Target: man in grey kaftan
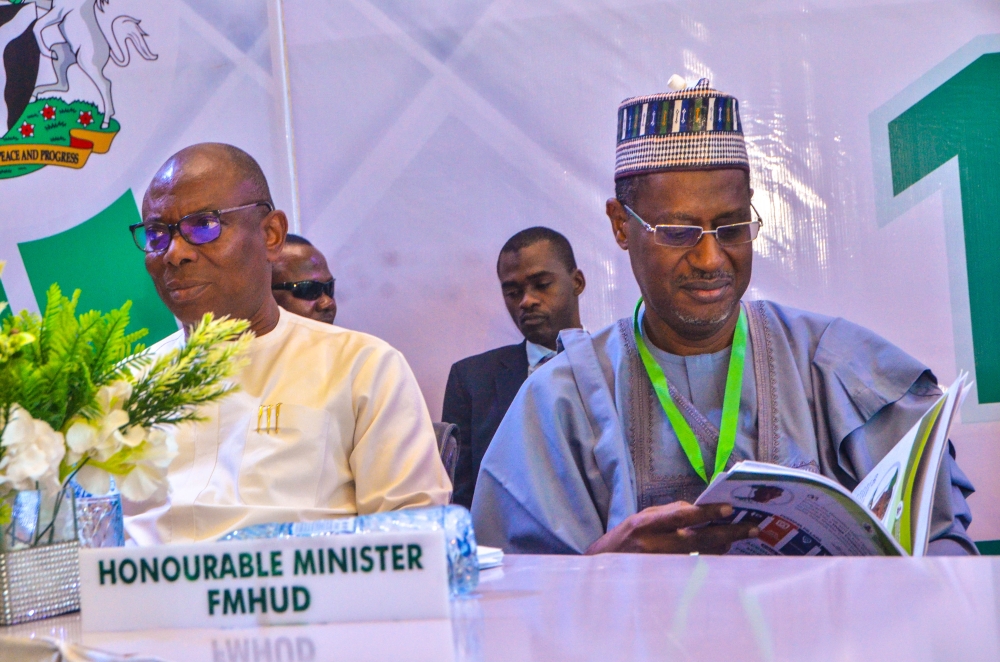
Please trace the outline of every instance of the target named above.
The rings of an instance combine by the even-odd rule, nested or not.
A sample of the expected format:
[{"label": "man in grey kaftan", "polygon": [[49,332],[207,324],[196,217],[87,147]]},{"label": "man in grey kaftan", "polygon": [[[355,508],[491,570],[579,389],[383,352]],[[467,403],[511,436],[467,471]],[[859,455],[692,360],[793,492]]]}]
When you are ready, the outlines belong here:
[{"label": "man in grey kaftan", "polygon": [[[685,457],[645,373],[635,344],[631,319],[626,318],[593,334],[573,329],[560,334],[564,350],[527,381],[510,407],[483,461],[473,512],[478,542],[516,553],[583,553],[591,543],[639,509],[677,501],[693,502],[706,487]],[[745,302],[750,332],[736,446],[727,466],[748,459],[819,472],[852,489],[917,421],[941,392],[932,373],[923,365],[872,332],[846,321],[791,309],[766,301]],[[729,352],[683,358],[663,352],[647,343],[675,391],[674,397],[695,432],[704,455],[714,458]],[[972,518],[964,499],[973,489],[949,453],[943,464],[935,497],[930,553],[976,553],[965,531]]]},{"label": "man in grey kaftan", "polygon": [[[617,244],[627,251],[644,303],[635,323],[629,317],[592,334],[572,328],[559,334],[563,351],[524,382],[483,457],[472,510],[478,541],[521,553],[723,552],[735,541],[758,534],[753,526],[713,524],[732,510],[726,504],[691,506],[707,485],[693,466],[713,468],[749,459],[817,472],[852,490],[931,406],[941,392],[930,369],[872,332],[844,320],[787,308],[771,302],[743,300],[751,279],[754,239],[767,228],[753,208],[749,166],[737,99],[711,88],[706,79],[691,88],[674,76],[674,92],[627,99],[619,106],[614,196],[605,205]],[[972,518],[964,498],[974,490],[957,466],[950,446],[936,486],[929,554],[976,554],[966,530]],[[733,348],[745,345],[745,361],[729,359]],[[723,427],[723,410],[732,412]]]}]

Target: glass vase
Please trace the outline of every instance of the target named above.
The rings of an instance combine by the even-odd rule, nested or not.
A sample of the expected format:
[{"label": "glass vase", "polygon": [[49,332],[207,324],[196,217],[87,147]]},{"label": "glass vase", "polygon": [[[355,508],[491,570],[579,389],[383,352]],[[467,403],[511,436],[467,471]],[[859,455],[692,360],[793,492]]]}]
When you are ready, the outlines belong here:
[{"label": "glass vase", "polygon": [[4,553],[77,540],[77,532],[74,495],[73,490],[64,486],[57,490],[29,490],[14,492],[6,496],[4,506],[10,508],[11,520],[3,527],[3,535],[0,541],[0,552]]},{"label": "glass vase", "polygon": [[74,481],[70,481],[75,497],[75,508],[79,541],[82,548],[103,548],[124,546],[124,528],[121,496],[112,478],[110,491],[104,495],[92,495]]}]

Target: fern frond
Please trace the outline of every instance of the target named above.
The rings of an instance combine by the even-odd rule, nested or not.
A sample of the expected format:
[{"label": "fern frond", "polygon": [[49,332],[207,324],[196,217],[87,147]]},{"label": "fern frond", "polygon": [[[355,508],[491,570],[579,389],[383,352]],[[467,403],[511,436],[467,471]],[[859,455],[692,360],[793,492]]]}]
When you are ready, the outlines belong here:
[{"label": "fern frond", "polygon": [[136,381],[132,396],[125,407],[131,420],[144,426],[174,424],[186,421],[200,420],[197,411],[200,406],[219,399],[233,390],[236,386],[225,381],[243,367],[240,360],[253,336],[246,320],[235,320],[224,318],[215,321],[211,314],[207,314],[198,325],[191,330],[184,345],[157,358],[141,378]]}]

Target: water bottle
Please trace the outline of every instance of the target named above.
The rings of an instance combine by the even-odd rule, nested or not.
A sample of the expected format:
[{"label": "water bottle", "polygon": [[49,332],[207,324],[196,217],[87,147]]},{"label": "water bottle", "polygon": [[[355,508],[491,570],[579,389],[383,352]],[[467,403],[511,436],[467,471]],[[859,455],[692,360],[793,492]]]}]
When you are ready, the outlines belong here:
[{"label": "water bottle", "polygon": [[472,593],[478,584],[479,568],[476,543],[470,512],[463,507],[455,505],[442,506],[408,509],[353,517],[306,522],[261,524],[238,529],[222,537],[219,541],[322,537],[343,534],[362,533],[419,531],[443,531],[445,537],[448,566],[450,592],[453,597]]}]

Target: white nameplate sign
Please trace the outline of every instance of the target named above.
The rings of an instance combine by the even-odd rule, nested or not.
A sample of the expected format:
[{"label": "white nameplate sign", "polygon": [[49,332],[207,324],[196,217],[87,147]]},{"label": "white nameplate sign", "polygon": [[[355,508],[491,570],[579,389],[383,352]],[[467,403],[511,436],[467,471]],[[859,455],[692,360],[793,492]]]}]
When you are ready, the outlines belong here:
[{"label": "white nameplate sign", "polygon": [[448,564],[442,532],[417,532],[356,534],[320,537],[80,550],[81,616],[84,632],[183,628],[244,628],[264,625],[449,618]]}]

